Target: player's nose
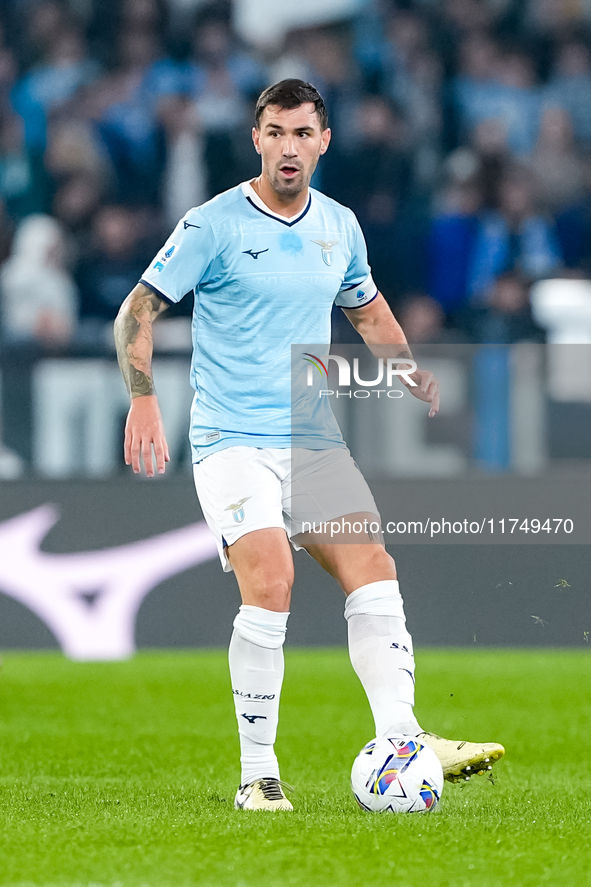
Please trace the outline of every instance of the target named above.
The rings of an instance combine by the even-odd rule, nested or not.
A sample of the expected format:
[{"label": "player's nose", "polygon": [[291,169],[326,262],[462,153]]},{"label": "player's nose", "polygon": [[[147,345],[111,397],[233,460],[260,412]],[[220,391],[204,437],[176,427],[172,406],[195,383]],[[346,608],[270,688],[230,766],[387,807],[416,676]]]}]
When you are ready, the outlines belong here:
[{"label": "player's nose", "polygon": [[297,157],[297,142],[289,137],[287,137],[284,142],[282,148],[282,154],[285,159],[292,159]]}]

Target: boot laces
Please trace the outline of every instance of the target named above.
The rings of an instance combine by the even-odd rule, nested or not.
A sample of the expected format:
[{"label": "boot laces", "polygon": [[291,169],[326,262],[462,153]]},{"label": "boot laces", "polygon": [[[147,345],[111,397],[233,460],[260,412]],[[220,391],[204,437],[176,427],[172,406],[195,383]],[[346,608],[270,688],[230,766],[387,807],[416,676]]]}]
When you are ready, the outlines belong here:
[{"label": "boot laces", "polygon": [[285,795],[283,791],[283,786],[289,789],[293,789],[288,784],[274,778],[269,778],[260,780],[260,789],[266,800],[272,801],[285,799]]}]

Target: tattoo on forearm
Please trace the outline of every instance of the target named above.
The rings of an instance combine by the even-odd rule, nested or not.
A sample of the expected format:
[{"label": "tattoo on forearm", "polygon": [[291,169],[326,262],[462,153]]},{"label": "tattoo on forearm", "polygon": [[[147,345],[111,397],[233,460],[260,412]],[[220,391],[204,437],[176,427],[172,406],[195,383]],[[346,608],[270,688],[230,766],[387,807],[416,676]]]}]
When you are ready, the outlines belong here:
[{"label": "tattoo on forearm", "polygon": [[153,348],[152,325],[154,319],[166,307],[165,303],[140,283],[124,303],[115,323],[115,339],[119,364],[128,390],[132,398],[154,394],[151,365]]},{"label": "tattoo on forearm", "polygon": [[152,380],[150,376],[138,370],[130,362],[128,378],[128,388],[132,397],[154,394],[154,388]]}]

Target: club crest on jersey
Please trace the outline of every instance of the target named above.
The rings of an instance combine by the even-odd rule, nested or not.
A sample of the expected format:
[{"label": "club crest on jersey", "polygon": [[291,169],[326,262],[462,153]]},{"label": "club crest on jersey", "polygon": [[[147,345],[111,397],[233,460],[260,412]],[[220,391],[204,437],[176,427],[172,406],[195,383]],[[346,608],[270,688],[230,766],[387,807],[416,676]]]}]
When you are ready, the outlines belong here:
[{"label": "club crest on jersey", "polygon": [[232,516],[235,522],[240,523],[244,521],[245,517],[245,513],[243,505],[250,497],[245,497],[237,502],[228,506],[225,510],[228,511],[232,511]]},{"label": "club crest on jersey", "polygon": [[333,256],[332,251],[334,246],[340,242],[339,240],[332,241],[326,242],[322,240],[312,240],[313,243],[317,244],[321,247],[322,251],[322,258],[324,262],[327,266],[332,266]]},{"label": "club crest on jersey", "polygon": [[176,244],[172,244],[158,259],[152,267],[159,272],[162,271],[165,266],[173,254],[176,248]]}]

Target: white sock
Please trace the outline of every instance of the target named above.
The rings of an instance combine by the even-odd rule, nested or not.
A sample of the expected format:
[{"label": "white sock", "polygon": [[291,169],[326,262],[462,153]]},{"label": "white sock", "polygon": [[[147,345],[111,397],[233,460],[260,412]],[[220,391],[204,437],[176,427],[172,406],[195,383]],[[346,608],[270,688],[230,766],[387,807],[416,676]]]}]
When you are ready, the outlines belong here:
[{"label": "white sock", "polygon": [[258,779],[272,777],[279,778],[279,768],[274,749],[278,722],[279,702],[284,670],[283,645],[289,613],[280,613],[248,605],[242,605],[234,622],[234,630],[229,647],[229,660],[233,694],[239,731],[241,752],[241,785],[248,784]]},{"label": "white sock", "polygon": [[366,692],[375,722],[376,737],[398,734],[418,735],[421,729],[413,714],[414,696],[414,661],[411,637],[406,628],[402,599],[400,595],[398,580],[386,580],[362,586],[347,597],[345,608],[345,617],[348,623],[349,651],[352,664]]}]

